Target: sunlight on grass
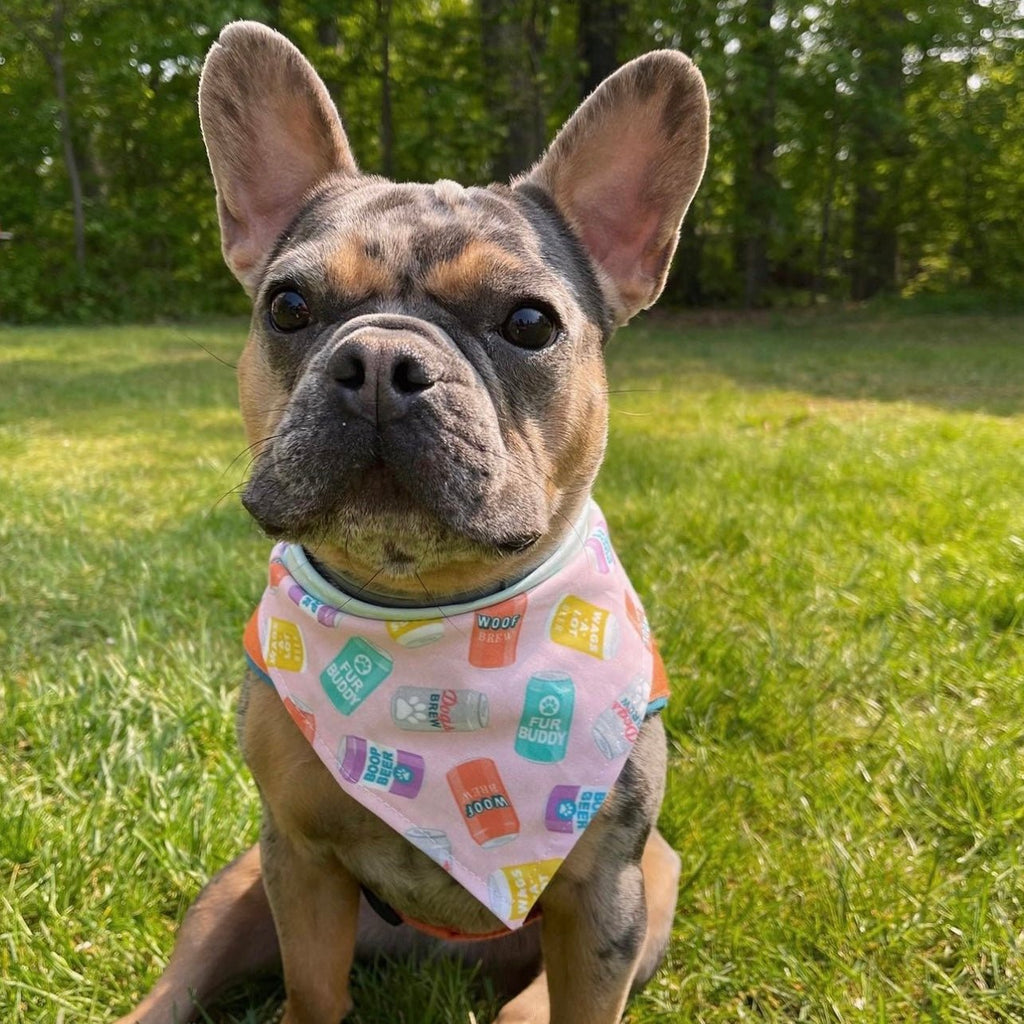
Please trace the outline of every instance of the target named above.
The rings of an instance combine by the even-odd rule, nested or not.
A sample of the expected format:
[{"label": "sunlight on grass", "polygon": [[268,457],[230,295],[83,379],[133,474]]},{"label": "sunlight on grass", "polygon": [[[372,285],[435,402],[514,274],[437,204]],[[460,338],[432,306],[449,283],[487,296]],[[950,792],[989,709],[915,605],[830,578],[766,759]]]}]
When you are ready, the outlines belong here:
[{"label": "sunlight on grass", "polygon": [[[1024,1020],[1021,882],[1024,709],[1024,362],[1022,318],[857,316],[711,328],[653,320],[620,336],[610,349],[611,431],[609,460],[597,487],[621,554],[648,605],[675,687],[667,714],[672,760],[662,828],[684,858],[679,914],[666,968],[630,1007],[629,1022],[990,1022]],[[240,630],[261,589],[267,545],[236,502],[247,465],[232,372],[198,346],[234,362],[244,328],[225,327],[0,331],[0,494],[0,642],[4,655],[0,717],[0,977],[0,1021],[105,1021],[128,1006],[160,971],[182,913],[205,879],[255,837],[259,810],[233,738],[233,704],[241,667]],[[494,1003],[464,970],[390,965],[357,977],[360,1023],[488,1020]],[[257,982],[210,1012],[214,1022],[269,1021],[278,1006],[278,987]]]}]

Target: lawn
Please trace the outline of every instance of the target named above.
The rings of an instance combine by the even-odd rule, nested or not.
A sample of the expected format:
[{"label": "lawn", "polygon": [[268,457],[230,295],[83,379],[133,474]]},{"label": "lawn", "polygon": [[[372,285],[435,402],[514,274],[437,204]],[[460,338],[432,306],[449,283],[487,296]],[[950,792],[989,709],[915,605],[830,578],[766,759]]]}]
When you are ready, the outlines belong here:
[{"label": "lawn", "polygon": [[[858,312],[717,325],[652,318],[620,335],[611,347],[611,444],[598,490],[620,552],[649,608],[675,687],[667,714],[672,761],[662,829],[684,859],[675,937],[665,969],[629,1010],[629,1022],[1018,1022],[1024,1019],[1024,778],[1024,318]],[[256,836],[257,799],[235,748],[232,713],[241,665],[240,628],[261,591],[267,546],[236,501],[247,463],[229,367],[239,350],[245,327],[0,330],[0,807],[0,1022],[101,1022],[125,1010],[159,972],[184,909],[209,875]],[[483,1024],[494,1006],[471,978],[440,965],[424,972],[399,965],[357,977],[358,1024]],[[260,983],[211,1012],[211,1021],[269,1021],[280,997],[274,983]]]}]

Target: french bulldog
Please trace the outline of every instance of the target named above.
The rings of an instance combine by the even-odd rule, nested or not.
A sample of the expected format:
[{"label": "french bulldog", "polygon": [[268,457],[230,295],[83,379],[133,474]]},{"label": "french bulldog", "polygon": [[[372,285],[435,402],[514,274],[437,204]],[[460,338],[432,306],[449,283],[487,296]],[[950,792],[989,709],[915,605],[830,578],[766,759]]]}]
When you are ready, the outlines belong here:
[{"label": "french bulldog", "polygon": [[[264,807],[261,840],[210,881],[187,914],[167,970],[125,1023],[168,1024],[189,1018],[223,985],[251,972],[283,966],[286,1024],[336,1024],[352,1009],[348,979],[355,956],[443,951],[480,965],[511,995],[496,1019],[502,1024],[608,1024],[620,1020],[628,996],[651,978],[668,948],[681,861],[655,827],[664,788],[667,740],[654,706],[615,705],[631,741],[603,740],[624,759],[587,824],[543,872],[525,875],[538,900],[525,920],[470,891],[454,859],[401,831],[359,787],[405,798],[422,780],[424,758],[406,754],[377,739],[346,736],[346,764],[335,764],[313,743],[314,721],[280,687],[313,656],[298,635],[306,622],[328,632],[357,605],[393,610],[399,637],[378,676],[407,656],[403,629],[470,642],[457,616],[509,595],[554,562],[580,565],[592,486],[605,450],[608,405],[603,350],[615,328],[658,299],[683,218],[705,169],[709,107],[702,76],[688,58],[675,51],[648,52],[611,75],[577,110],[533,169],[508,185],[398,184],[358,171],[333,102],[310,64],[286,38],[259,24],[238,21],[225,27],[204,63],[198,100],[215,185],[224,259],[253,301],[251,329],[238,369],[240,406],[255,460],[242,502],[261,528],[278,542],[267,601],[301,593],[298,627],[254,620],[252,660],[242,691],[237,730]],[[478,757],[469,783],[465,761],[447,774],[463,843],[481,856],[529,829],[494,778],[510,769]],[[576,596],[554,608],[538,628],[567,647],[578,718],[596,667],[613,650],[589,600]],[[422,718],[438,756],[487,722],[479,695],[465,707],[447,677],[418,680],[455,694],[444,719]],[[330,697],[346,716],[377,682],[372,642],[364,648],[364,677]],[[540,732],[548,750],[539,756],[509,739],[507,755],[556,762],[576,742],[551,726]],[[564,684],[544,677],[548,712],[565,701]],[[321,588],[316,597],[302,587],[296,558]],[[491,690],[491,722],[513,683]],[[506,641],[519,626],[518,612],[498,623]],[[654,673],[650,641],[634,656]],[[615,556],[610,547],[599,552],[602,573]]]}]

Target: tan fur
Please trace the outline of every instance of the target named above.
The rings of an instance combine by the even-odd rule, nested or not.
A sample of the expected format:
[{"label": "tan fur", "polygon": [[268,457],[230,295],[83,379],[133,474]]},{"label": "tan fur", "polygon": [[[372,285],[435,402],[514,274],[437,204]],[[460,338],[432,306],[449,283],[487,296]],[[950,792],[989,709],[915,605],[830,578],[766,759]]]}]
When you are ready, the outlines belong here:
[{"label": "tan fur", "polygon": [[372,259],[366,255],[364,242],[360,237],[346,238],[343,244],[332,249],[323,261],[323,269],[328,285],[354,303],[361,301],[372,295],[392,295],[396,290],[394,276],[390,268],[379,260]]},{"label": "tan fur", "polygon": [[528,276],[529,267],[499,246],[480,240],[473,240],[453,259],[433,266],[425,276],[424,285],[430,293],[440,298],[455,301],[464,301],[479,293],[481,287],[503,276]]},{"label": "tan fur", "polygon": [[239,360],[237,371],[240,407],[246,434],[253,458],[258,456],[274,432],[286,408],[288,396],[271,372],[259,350],[259,338],[250,336]]}]

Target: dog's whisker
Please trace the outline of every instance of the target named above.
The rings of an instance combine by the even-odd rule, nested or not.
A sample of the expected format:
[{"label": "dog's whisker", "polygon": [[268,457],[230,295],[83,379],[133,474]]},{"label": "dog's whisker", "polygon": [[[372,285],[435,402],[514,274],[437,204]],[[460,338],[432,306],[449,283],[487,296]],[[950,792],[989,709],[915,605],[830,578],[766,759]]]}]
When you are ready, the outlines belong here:
[{"label": "dog's whisker", "polygon": [[[228,464],[223,470],[221,476],[226,475],[237,462],[247,455],[255,453],[254,457],[248,464],[247,468],[264,452],[266,446],[283,436],[283,434],[273,434],[251,443],[241,450]],[[258,452],[254,452],[257,448],[261,448]]]},{"label": "dog's whisker", "polygon": [[237,372],[237,365],[226,360],[203,344],[195,338],[186,333],[184,338],[202,350],[216,361],[226,367]]},{"label": "dog's whisker", "polygon": [[215,512],[224,501],[231,496],[242,492],[245,486],[243,482],[231,488],[225,492],[209,507],[209,513]]},{"label": "dog's whisker", "polygon": [[413,572],[417,582],[426,596],[429,602],[431,607],[435,608],[454,631],[461,636],[465,636],[464,632],[460,629],[455,621],[444,611],[444,607],[440,604],[424,583],[418,571]]}]

